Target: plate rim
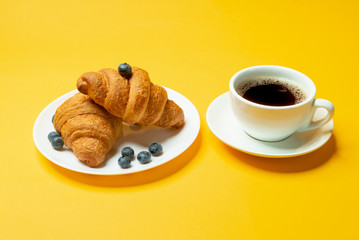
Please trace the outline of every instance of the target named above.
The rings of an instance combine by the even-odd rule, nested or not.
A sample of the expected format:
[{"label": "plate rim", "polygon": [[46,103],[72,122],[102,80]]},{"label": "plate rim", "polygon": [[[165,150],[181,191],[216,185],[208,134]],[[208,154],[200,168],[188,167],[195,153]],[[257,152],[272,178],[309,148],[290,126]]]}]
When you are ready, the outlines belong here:
[{"label": "plate rim", "polygon": [[[199,113],[197,109],[191,101],[183,95],[176,91],[172,89],[162,86],[167,92],[170,99],[176,101],[176,98],[181,98],[181,102],[184,101],[183,105],[178,105],[186,112],[191,113],[191,120],[192,125],[188,132],[188,137],[186,137],[187,141],[180,145],[176,145],[176,150],[173,154],[173,152],[167,157],[159,162],[153,162],[140,169],[132,169],[130,168],[126,169],[118,168],[117,171],[104,171],[100,168],[76,169],[76,166],[69,165],[68,163],[62,162],[57,160],[53,160],[51,156],[44,150],[42,150],[42,146],[38,139],[37,140],[38,135],[37,131],[39,127],[39,122],[53,106],[55,104],[60,101],[60,105],[66,100],[78,92],[77,88],[58,97],[52,101],[43,108],[37,117],[34,124],[32,133],[34,142],[37,149],[45,158],[56,165],[69,170],[80,173],[95,175],[123,175],[141,172],[160,166],[170,161],[179,156],[189,148],[197,138],[200,130],[201,124]],[[170,97],[174,95],[174,98]],[[185,118],[187,117],[185,114]]]}]

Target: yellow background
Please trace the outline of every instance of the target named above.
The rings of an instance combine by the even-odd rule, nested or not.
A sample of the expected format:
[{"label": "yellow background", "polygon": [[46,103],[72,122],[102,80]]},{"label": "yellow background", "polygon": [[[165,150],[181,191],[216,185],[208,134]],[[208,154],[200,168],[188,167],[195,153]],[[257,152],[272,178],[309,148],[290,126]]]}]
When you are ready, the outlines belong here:
[{"label": "yellow background", "polygon": [[[359,47],[358,16],[359,5],[357,1],[315,1],[311,0],[263,1],[192,0],[176,1],[107,1],[80,1],[0,0],[0,137],[1,160],[0,175],[0,239],[243,239],[247,240],[280,239],[359,239],[358,217],[359,213],[358,173],[359,169],[358,138],[359,134],[357,122],[359,81],[358,76]],[[145,172],[122,176],[92,176],[66,170],[51,163],[36,148],[31,134],[35,120],[44,107],[58,97],[74,89],[78,76],[84,72],[109,67],[116,68],[122,61],[147,69],[153,82],[166,86],[183,94],[197,107],[201,118],[201,130],[193,145],[181,155],[163,166]],[[318,87],[317,96],[331,100],[336,108],[334,133],[328,143],[318,150],[305,156],[282,159],[269,159],[248,155],[227,147],[210,132],[205,117],[207,106],[219,95],[227,91],[230,77],[240,69],[259,64],[280,65],[296,69],[311,77]]]}]

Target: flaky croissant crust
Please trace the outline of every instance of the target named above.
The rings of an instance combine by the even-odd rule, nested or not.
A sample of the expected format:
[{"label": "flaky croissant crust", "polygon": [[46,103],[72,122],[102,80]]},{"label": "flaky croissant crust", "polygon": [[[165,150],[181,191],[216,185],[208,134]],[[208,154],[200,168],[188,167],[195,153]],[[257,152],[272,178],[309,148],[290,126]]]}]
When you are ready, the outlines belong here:
[{"label": "flaky croissant crust", "polygon": [[174,102],[168,99],[167,92],[163,87],[153,84],[150,80],[148,73],[144,70],[136,67],[132,67],[132,76],[128,79],[123,77],[114,69],[103,69],[97,72],[88,72],[81,75],[77,82],[77,87],[80,92],[88,95],[98,104],[104,107],[107,111],[116,116],[122,118],[125,123],[132,124],[137,123],[147,125],[154,125],[162,127],[167,127],[180,128],[184,125],[185,121],[183,110]]},{"label": "flaky croissant crust", "polygon": [[86,162],[88,166],[95,167],[102,163],[105,159],[106,154],[110,151],[118,137],[121,135],[122,123],[121,119],[110,114],[105,109],[94,102],[89,96],[77,92],[77,94],[65,101],[56,111],[54,118],[54,124],[55,130],[61,134],[65,145],[72,149],[76,157],[80,160]]}]

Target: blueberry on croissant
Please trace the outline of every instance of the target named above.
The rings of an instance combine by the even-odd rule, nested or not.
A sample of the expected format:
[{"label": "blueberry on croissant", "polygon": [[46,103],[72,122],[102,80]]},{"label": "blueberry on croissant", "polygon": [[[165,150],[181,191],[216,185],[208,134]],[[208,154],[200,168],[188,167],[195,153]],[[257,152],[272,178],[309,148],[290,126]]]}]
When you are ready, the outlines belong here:
[{"label": "blueberry on croissant", "polygon": [[184,125],[185,121],[183,110],[174,102],[168,99],[166,90],[161,86],[153,84],[150,79],[148,73],[144,70],[133,66],[131,76],[127,78],[121,76],[117,70],[108,68],[95,72],[88,72],[81,75],[77,82],[77,88],[81,93],[86,94],[98,104],[104,107],[107,111],[116,116],[122,118],[125,123],[132,124],[138,123],[145,125],[153,125],[168,128],[180,128]]}]

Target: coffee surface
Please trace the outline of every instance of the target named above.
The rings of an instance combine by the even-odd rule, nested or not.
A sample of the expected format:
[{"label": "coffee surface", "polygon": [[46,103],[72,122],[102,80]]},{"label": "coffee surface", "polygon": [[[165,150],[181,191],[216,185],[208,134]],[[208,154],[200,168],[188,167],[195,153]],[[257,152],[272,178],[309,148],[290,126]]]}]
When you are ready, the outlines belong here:
[{"label": "coffee surface", "polygon": [[243,97],[248,100],[257,103],[265,105],[276,106],[284,106],[291,105],[295,104],[296,100],[293,94],[285,87],[281,85],[277,84],[269,84],[267,85],[261,85],[253,87],[246,91]]},{"label": "coffee surface", "polygon": [[266,79],[268,80],[256,81],[252,81],[244,85],[239,89],[237,91],[241,96],[248,100],[259,104],[273,106],[287,106],[297,104],[305,99],[305,95],[303,91],[298,87],[285,81]]}]

